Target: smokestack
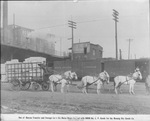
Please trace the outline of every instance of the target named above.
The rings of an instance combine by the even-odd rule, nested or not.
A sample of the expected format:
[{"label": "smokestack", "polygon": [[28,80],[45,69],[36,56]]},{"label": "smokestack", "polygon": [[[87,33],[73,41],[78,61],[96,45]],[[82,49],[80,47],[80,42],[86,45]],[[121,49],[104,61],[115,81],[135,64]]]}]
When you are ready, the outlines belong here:
[{"label": "smokestack", "polygon": [[8,2],[7,1],[3,1],[3,28],[4,32],[3,30],[4,34],[3,32],[4,38],[5,43],[7,40],[7,35],[9,34],[7,34],[8,20]]}]

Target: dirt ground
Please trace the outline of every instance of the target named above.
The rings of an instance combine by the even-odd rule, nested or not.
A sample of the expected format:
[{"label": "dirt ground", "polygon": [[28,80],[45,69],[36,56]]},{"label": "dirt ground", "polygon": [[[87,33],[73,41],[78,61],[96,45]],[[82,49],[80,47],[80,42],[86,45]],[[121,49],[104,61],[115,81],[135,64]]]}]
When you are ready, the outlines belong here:
[{"label": "dirt ground", "polygon": [[90,88],[87,95],[81,93],[81,90],[74,86],[70,86],[69,93],[60,93],[60,88],[59,84],[58,87],[57,92],[45,91],[40,90],[36,91],[34,91],[30,89],[26,91],[12,90],[9,84],[7,83],[1,83],[1,113],[6,114],[150,114],[150,95],[146,95],[145,87],[144,83],[136,83],[135,88],[135,95],[129,95],[128,90],[129,86],[127,85],[123,85],[122,88],[123,93],[121,94],[116,95],[114,92],[113,87],[113,83],[111,83],[107,85],[105,85],[105,87],[101,89],[101,94],[99,95],[96,94],[96,86],[94,85],[90,86]]}]

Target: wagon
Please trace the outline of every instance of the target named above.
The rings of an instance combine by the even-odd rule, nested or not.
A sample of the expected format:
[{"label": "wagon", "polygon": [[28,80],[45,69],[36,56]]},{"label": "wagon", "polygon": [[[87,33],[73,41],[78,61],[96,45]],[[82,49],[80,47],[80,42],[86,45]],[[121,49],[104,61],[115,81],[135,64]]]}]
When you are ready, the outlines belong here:
[{"label": "wagon", "polygon": [[14,89],[18,88],[22,90],[26,90],[30,88],[31,84],[32,86],[32,88],[36,90],[37,89],[41,86],[44,91],[48,90],[49,88],[49,83],[48,78],[50,74],[51,73],[46,73],[43,67],[41,66],[44,65],[40,62],[28,62],[24,63],[20,62],[22,63],[14,63],[6,64],[6,75],[8,82],[10,82],[12,86]]}]

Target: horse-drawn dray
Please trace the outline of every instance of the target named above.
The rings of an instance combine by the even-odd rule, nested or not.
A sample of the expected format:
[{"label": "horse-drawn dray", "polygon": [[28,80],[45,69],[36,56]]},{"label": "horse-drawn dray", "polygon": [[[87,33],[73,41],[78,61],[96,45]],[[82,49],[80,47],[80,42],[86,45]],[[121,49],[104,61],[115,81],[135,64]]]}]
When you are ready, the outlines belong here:
[{"label": "horse-drawn dray", "polygon": [[10,82],[10,83],[14,89],[28,90],[32,84],[32,89],[37,90],[41,85],[42,90],[46,91],[47,90],[49,89],[49,81],[48,77],[53,73],[48,72],[46,68],[43,63],[39,62],[28,62],[24,63],[16,63],[6,64],[6,74],[8,82]]}]

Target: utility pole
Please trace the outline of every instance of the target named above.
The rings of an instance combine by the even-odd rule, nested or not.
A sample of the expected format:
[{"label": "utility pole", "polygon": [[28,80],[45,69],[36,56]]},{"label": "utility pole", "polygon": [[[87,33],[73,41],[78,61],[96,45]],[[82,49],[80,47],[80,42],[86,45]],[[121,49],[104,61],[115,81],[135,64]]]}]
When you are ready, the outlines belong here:
[{"label": "utility pole", "polygon": [[136,54],[134,54],[135,58],[136,60]]},{"label": "utility pole", "polygon": [[72,53],[71,60],[73,60],[73,53],[74,55],[73,49],[74,37],[74,35],[73,30],[76,29],[76,22],[72,21],[68,21],[69,27],[71,28],[72,32],[72,39],[71,37],[72,41]]},{"label": "utility pole", "polygon": [[13,24],[15,27],[15,14],[13,14]]},{"label": "utility pole", "polygon": [[121,49],[119,49],[120,55],[120,60],[122,60],[122,53]]},{"label": "utility pole", "polygon": [[15,43],[15,14],[13,14],[13,40]]},{"label": "utility pole", "polygon": [[61,45],[62,47],[61,43],[62,44],[61,42],[62,40],[60,36],[60,55],[61,57],[62,50]]},{"label": "utility pole", "polygon": [[115,36],[116,44],[115,42],[116,48],[116,60],[118,60],[118,48],[117,35],[117,22],[120,22],[118,21],[119,17],[118,19],[119,12],[114,9],[113,10],[113,14],[111,15],[115,18],[112,19],[115,21]]},{"label": "utility pole", "polygon": [[2,5],[4,6],[2,6],[3,8],[2,12],[3,10],[3,21],[2,19],[3,23],[3,42],[6,43],[4,42],[9,42],[8,39],[8,30],[7,32],[8,26],[8,1],[3,1]]},{"label": "utility pole", "polygon": [[128,52],[128,59],[130,59],[130,42],[133,40],[131,39],[126,40],[129,41]]},{"label": "utility pole", "polygon": [[[13,14],[13,42],[16,43],[16,36],[15,23],[15,14]],[[13,54],[16,52],[14,50],[13,53],[11,55],[11,59],[13,59],[13,55],[14,56]]]}]

